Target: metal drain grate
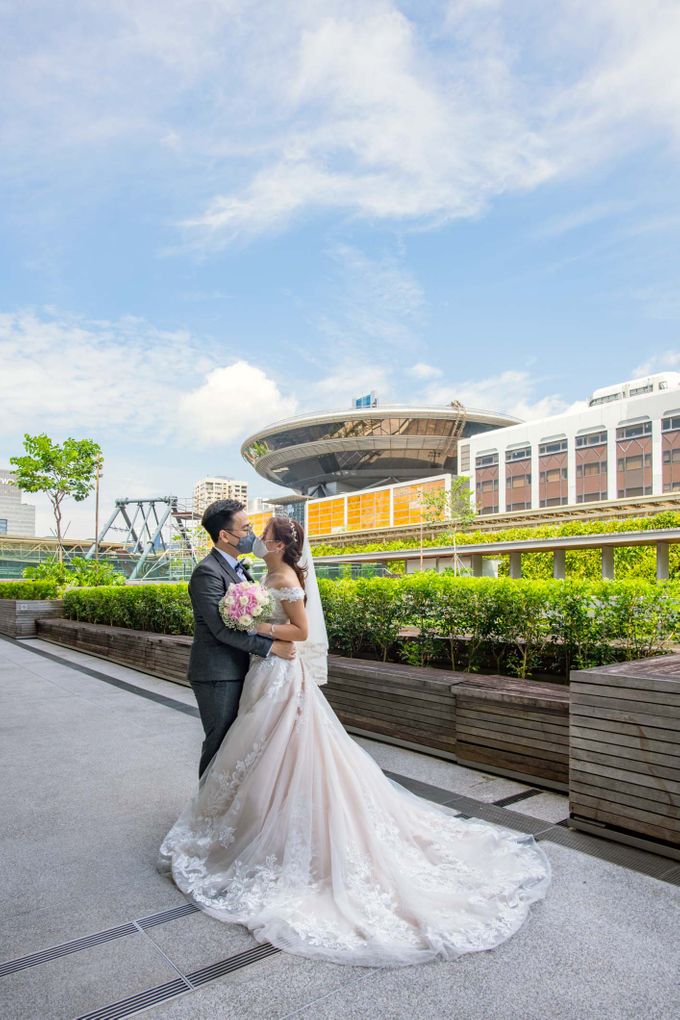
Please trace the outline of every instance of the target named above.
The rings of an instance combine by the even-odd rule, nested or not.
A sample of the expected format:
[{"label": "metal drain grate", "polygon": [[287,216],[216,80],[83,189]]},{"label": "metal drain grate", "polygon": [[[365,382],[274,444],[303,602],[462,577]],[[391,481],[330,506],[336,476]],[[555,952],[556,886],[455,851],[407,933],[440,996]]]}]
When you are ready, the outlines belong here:
[{"label": "metal drain grate", "polygon": [[136,924],[143,929],[147,929],[199,911],[199,908],[192,903],[188,902],[177,907],[138,919],[136,920]]},{"label": "metal drain grate", "polygon": [[109,929],[55,946],[35,953],[0,964],[0,977],[40,964],[62,957],[75,952],[135,933],[139,931],[133,923],[128,923],[118,927]]},{"label": "metal drain grate", "polygon": [[195,987],[206,983],[224,975],[240,969],[267,957],[280,953],[282,951],[268,943],[264,943],[231,957],[187,974],[188,981]]},{"label": "metal drain grate", "polygon": [[627,846],[570,829],[553,826],[543,834],[541,838],[568,848],[580,851],[597,858],[652,877],[665,878],[676,870],[680,876],[680,869],[668,858],[658,856]]},{"label": "metal drain grate", "polygon": [[520,792],[500,799],[493,802],[496,806],[504,807],[536,796],[544,792],[544,791],[537,789],[532,789]]},{"label": "metal drain grate", "polygon": [[455,810],[460,810],[475,818],[532,835],[536,835],[550,827],[551,823],[492,804],[483,803],[466,797],[460,796],[451,802],[450,806]]},{"label": "metal drain grate", "polygon": [[191,990],[191,986],[184,979],[178,978],[169,982],[146,990],[128,998],[79,1016],[75,1020],[116,1020],[130,1015],[166,1000]]}]

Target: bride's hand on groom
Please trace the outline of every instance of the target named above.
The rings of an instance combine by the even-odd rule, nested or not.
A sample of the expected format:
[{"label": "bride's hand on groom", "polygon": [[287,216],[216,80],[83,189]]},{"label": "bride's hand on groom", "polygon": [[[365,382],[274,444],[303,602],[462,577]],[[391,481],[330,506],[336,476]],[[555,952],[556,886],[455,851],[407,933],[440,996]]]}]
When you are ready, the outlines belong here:
[{"label": "bride's hand on groom", "polygon": [[295,658],[296,654],[295,643],[288,641],[274,640],[271,649],[271,654],[281,658],[291,660]]}]

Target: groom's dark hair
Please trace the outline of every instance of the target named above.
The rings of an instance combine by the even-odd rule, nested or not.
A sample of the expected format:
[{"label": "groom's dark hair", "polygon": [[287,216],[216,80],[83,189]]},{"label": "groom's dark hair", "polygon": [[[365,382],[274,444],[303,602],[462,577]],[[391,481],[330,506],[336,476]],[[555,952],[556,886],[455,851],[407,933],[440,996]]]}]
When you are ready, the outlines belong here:
[{"label": "groom's dark hair", "polygon": [[235,514],[245,509],[244,503],[233,499],[221,499],[215,501],[208,506],[204,512],[201,520],[201,524],[209,534],[215,544],[219,539],[220,530],[229,530]]}]

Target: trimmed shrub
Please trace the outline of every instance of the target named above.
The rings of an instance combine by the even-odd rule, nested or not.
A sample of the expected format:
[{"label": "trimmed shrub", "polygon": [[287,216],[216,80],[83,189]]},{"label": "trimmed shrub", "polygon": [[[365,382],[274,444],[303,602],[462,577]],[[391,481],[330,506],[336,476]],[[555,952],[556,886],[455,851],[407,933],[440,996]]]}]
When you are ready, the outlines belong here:
[{"label": "trimmed shrub", "polygon": [[[368,655],[386,661],[399,661],[475,672],[490,671],[526,678],[539,673],[569,677],[569,670],[661,654],[680,638],[680,584],[672,581],[653,584],[642,581],[542,581],[457,577],[450,573],[425,572],[398,578],[319,580],[331,652],[350,657]],[[193,617],[186,584],[158,584],[74,589],[64,593],[64,615],[70,619],[168,634],[192,634]]]},{"label": "trimmed shrub", "polygon": [[64,592],[64,616],[69,619],[167,634],[193,634],[193,614],[186,584],[155,584],[134,586],[108,586],[73,589]]},{"label": "trimmed shrub", "polygon": [[28,581],[14,581],[0,582],[0,599],[25,600],[36,600],[55,599],[59,598],[57,582],[51,581]]}]

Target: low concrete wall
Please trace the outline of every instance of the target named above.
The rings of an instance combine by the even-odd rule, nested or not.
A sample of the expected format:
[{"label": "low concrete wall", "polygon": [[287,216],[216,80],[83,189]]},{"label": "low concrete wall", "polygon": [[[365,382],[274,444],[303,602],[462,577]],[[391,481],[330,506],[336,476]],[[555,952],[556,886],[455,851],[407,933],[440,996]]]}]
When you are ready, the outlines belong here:
[{"label": "low concrete wall", "polygon": [[[354,733],[368,735],[484,769],[557,789],[566,789],[568,770],[569,689],[561,685],[537,683],[500,676],[479,676],[442,670],[329,656],[329,682],[322,690],[345,726]],[[170,680],[185,684],[191,637],[164,635],[66,620],[44,620],[39,623],[39,637]]]},{"label": "low concrete wall", "polygon": [[28,638],[36,636],[36,621],[54,617],[61,617],[63,604],[61,600],[26,600],[4,599],[0,598],[0,633],[15,638]]}]

